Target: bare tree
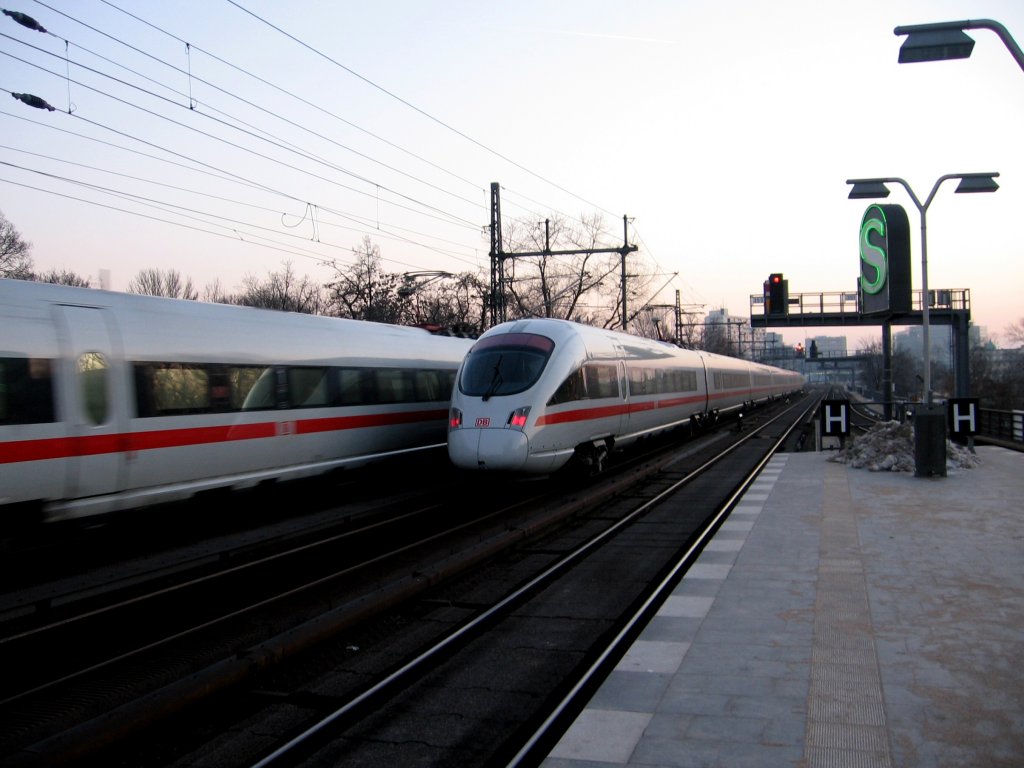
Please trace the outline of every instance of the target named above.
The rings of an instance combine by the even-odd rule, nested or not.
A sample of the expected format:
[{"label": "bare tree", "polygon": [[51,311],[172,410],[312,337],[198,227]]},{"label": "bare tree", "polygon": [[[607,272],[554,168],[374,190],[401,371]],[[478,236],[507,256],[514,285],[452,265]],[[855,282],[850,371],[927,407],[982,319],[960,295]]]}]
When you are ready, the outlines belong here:
[{"label": "bare tree", "polygon": [[0,277],[18,279],[32,279],[33,260],[30,254],[31,244],[23,239],[13,224],[4,217],[0,211]]},{"label": "bare tree", "polygon": [[477,336],[482,331],[482,300],[487,288],[481,275],[467,272],[456,275],[442,275],[419,282],[403,281],[396,294],[402,300],[400,322],[409,325],[434,325],[453,332],[471,336]]},{"label": "bare tree", "polygon": [[698,348],[711,353],[734,356],[736,351],[730,337],[728,324],[724,322],[718,323],[706,323],[703,327],[702,337],[698,343]]},{"label": "bare tree", "polygon": [[[618,268],[618,259],[614,254],[594,253],[601,245],[601,218],[595,215],[573,227],[563,216],[554,215],[545,222],[532,227],[513,220],[506,228],[504,250],[508,253],[533,253],[541,255],[518,257],[512,256],[506,260],[506,273],[513,317],[540,316],[582,320],[606,326],[614,319],[604,300],[584,305],[584,296],[596,296],[599,288],[616,282],[613,276]],[[579,254],[559,255],[547,251],[580,250]]]},{"label": "bare tree", "polygon": [[403,315],[403,303],[398,294],[398,288],[401,282],[399,275],[382,271],[379,245],[375,245],[369,236],[365,236],[360,246],[352,249],[355,262],[343,268],[336,264],[332,265],[336,271],[336,279],[326,285],[333,313],[341,317],[390,323],[400,323]]},{"label": "bare tree", "polygon": [[859,369],[859,376],[862,384],[873,396],[880,399],[883,394],[884,374],[884,362],[882,352],[882,345],[880,340],[868,337],[859,339],[859,346],[857,350],[857,356],[862,360]]},{"label": "bare tree", "polygon": [[91,280],[66,269],[54,268],[43,273],[33,275],[31,278],[39,282],[79,287],[91,287]]},{"label": "bare tree", "polygon": [[228,293],[223,288],[219,278],[216,278],[213,283],[207,284],[203,290],[201,300],[205,302],[227,304],[240,304],[239,297]]},{"label": "bare tree", "polygon": [[295,274],[291,262],[285,262],[283,271],[269,274],[264,282],[253,276],[247,276],[244,280],[244,288],[242,293],[233,299],[232,303],[256,307],[309,314],[324,314],[328,306],[323,288],[305,276],[300,277]]},{"label": "bare tree", "polygon": [[[622,322],[622,256],[616,252],[601,252],[617,246],[609,244],[617,237],[607,230],[600,215],[582,215],[578,221],[570,222],[563,216],[555,214],[542,223],[528,224],[517,220],[505,223],[503,250],[510,255],[505,261],[506,287],[511,317],[539,316],[571,319],[600,327],[620,327]],[[627,297],[630,323],[642,313],[653,297],[650,290],[654,277],[638,254],[629,254],[627,268]],[[556,253],[558,251],[578,251],[572,254]],[[517,252],[533,254],[529,256],[516,256]],[[647,328],[648,334],[653,335],[653,329]]]},{"label": "bare tree", "polygon": [[141,270],[129,283],[127,289],[128,293],[192,300],[199,299],[199,293],[194,287],[190,278],[184,278],[174,269],[162,270],[155,268]]},{"label": "bare tree", "polygon": [[1009,343],[1019,346],[1024,345],[1024,318],[1023,318],[1007,326],[1005,332]]}]

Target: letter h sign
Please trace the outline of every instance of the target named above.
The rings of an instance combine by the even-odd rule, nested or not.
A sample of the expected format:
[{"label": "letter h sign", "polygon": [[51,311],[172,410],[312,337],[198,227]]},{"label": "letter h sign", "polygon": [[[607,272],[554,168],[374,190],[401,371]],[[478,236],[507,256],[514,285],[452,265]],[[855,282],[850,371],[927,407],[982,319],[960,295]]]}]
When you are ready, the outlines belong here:
[{"label": "letter h sign", "polygon": [[965,437],[973,436],[977,433],[979,402],[979,398],[955,398],[949,400],[947,406],[947,418],[950,435]]},{"label": "letter h sign", "polygon": [[826,399],[821,402],[821,435],[826,436],[848,436],[850,431],[849,414],[849,400],[830,400]]}]

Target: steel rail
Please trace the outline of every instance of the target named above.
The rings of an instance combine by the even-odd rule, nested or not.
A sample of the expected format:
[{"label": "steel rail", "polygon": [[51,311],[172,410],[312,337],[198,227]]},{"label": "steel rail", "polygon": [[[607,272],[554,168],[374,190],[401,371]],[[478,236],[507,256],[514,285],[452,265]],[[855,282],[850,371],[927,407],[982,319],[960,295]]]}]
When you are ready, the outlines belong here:
[{"label": "steel rail", "polygon": [[[400,683],[431,661],[463,640],[477,633],[493,620],[520,603],[535,591],[670,495],[683,485],[691,481],[797,407],[795,405],[754,429],[675,483],[578,547],[542,572],[466,623],[407,662],[399,668],[335,710],[254,764],[250,768],[269,768],[310,742],[315,737],[343,718]],[[796,425],[786,430],[785,439]],[[721,514],[714,519],[720,520]]]},{"label": "steel rail", "polygon": [[[663,578],[593,663],[588,668],[514,757],[507,764],[508,768],[516,768],[524,763],[570,709],[581,694],[602,672],[611,659],[620,657],[624,653],[627,642],[631,642],[638,629],[647,623],[650,617],[665,601],[681,577],[690,566],[716,531],[763,469],[815,404],[811,404],[782,434],[763,458],[725,501],[686,551],[681,555]],[[647,508],[675,492],[699,473],[742,443],[738,442],[727,450],[677,482],[643,506]],[[760,431],[784,416],[797,406],[793,406],[758,429]]]},{"label": "steel rail", "polygon": [[[505,514],[508,509],[498,509],[482,517],[477,517],[358,563],[324,575],[240,607],[203,622],[198,623],[130,650],[0,699],[1,707],[140,655],[231,620],[315,588],[447,536],[501,514]],[[21,639],[43,630],[61,628],[67,623],[104,614],[116,609],[131,606],[174,591],[197,586],[217,578],[231,576],[254,566],[265,566],[287,556],[296,556],[323,544],[334,543],[349,536],[364,533],[432,510],[442,505],[432,504],[427,507],[376,522],[368,526],[297,547],[195,579],[168,587],[48,625],[0,640],[0,648],[8,641]]]}]

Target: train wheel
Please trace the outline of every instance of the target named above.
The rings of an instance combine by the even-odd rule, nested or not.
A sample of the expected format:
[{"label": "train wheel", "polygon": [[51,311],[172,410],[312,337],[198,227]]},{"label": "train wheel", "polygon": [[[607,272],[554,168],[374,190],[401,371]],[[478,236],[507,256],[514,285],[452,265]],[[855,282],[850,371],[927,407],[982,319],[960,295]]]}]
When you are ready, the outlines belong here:
[{"label": "train wheel", "polygon": [[609,455],[609,446],[605,443],[586,443],[577,446],[573,462],[579,469],[585,477],[593,477],[599,475],[606,469]]}]

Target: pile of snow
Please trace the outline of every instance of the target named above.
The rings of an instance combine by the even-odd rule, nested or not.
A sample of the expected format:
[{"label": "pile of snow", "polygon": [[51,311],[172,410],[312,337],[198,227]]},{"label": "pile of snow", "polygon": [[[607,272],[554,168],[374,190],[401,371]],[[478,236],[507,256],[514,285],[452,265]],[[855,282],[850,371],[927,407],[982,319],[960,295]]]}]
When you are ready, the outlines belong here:
[{"label": "pile of snow", "polygon": [[[914,472],[916,465],[914,451],[913,431],[911,422],[888,421],[879,423],[860,436],[848,438],[844,448],[827,460],[847,464],[855,468],[866,468],[873,471]],[[966,449],[947,440],[946,449],[947,469],[971,469],[980,463],[978,457]]]}]

